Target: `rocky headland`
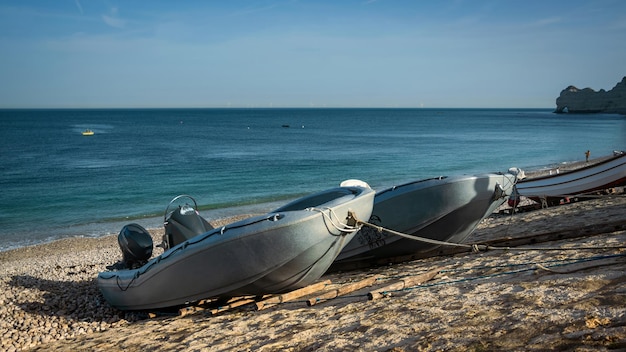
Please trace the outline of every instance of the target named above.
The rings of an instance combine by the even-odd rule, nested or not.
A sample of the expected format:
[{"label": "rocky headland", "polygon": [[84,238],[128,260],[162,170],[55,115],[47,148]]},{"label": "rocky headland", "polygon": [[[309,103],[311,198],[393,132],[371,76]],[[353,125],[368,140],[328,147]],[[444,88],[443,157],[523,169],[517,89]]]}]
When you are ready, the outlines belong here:
[{"label": "rocky headland", "polygon": [[554,113],[614,113],[626,115],[626,75],[621,82],[617,83],[615,87],[608,91],[603,89],[596,91],[590,88],[579,89],[571,85],[562,91],[556,101],[557,108]]}]

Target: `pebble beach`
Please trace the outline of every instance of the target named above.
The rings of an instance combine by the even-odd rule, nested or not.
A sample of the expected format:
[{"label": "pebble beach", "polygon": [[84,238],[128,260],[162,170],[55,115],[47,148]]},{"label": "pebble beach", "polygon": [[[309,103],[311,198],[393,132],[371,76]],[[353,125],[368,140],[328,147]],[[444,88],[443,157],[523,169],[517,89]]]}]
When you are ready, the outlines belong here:
[{"label": "pebble beach", "polygon": [[[626,243],[626,196],[616,195],[511,215],[497,214],[485,219],[466,243],[482,243],[495,239],[526,237],[551,233],[556,240],[526,244],[526,250],[492,250],[478,253],[466,252],[365,269],[327,274],[319,280],[330,280],[330,289],[375,276],[377,280],[372,286],[308,307],[305,297],[260,310],[250,304],[213,314],[209,309],[182,316],[175,312],[123,312],[110,307],[98,291],[95,280],[98,273],[121,257],[115,236],[96,238],[74,238],[0,253],[0,349],[6,351],[96,351],[215,351],[226,350],[249,351],[401,351],[494,350],[525,351],[562,350],[585,351],[626,350],[626,249],[622,248]],[[391,292],[376,300],[370,300],[367,293],[402,279],[422,275],[435,271],[435,276],[422,284]],[[598,227],[597,231],[578,237],[575,232]],[[154,230],[155,243],[160,242],[161,230]],[[560,239],[559,233],[568,233],[567,238]],[[237,219],[223,219],[227,223]]]}]

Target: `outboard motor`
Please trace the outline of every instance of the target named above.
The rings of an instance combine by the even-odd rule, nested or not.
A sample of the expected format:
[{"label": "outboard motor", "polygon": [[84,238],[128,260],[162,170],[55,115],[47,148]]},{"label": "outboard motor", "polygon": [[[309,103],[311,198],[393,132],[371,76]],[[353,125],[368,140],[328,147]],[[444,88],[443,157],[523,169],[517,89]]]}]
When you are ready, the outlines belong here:
[{"label": "outboard motor", "polygon": [[[162,242],[159,246],[166,250],[175,246],[193,237],[213,229],[213,227],[203,218],[199,214],[197,210],[197,203],[193,197],[186,195],[179,195],[173,199],[168,205],[165,211],[164,218],[164,223],[165,233]],[[174,211],[168,212],[171,205],[177,200],[184,197],[191,199],[194,204],[193,208],[190,204],[179,205]]]},{"label": "outboard motor", "polygon": [[149,260],[152,255],[153,247],[152,237],[146,229],[139,225],[133,223],[123,227],[118,236],[118,243],[122,252],[123,259],[120,261],[110,266],[107,266],[107,269],[113,269],[117,270],[137,268],[144,265]]}]

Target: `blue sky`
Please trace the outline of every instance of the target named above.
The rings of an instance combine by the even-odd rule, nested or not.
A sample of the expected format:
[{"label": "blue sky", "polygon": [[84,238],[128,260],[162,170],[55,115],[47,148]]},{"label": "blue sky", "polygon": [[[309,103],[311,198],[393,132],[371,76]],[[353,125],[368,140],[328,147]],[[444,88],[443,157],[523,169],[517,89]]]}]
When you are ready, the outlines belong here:
[{"label": "blue sky", "polygon": [[560,91],[569,85],[609,90],[626,75],[626,0],[581,1],[577,0],[521,1],[491,0],[412,1],[396,0],[326,1],[220,1],[54,0],[48,1],[0,0],[0,108],[91,107],[472,107],[553,108]]}]

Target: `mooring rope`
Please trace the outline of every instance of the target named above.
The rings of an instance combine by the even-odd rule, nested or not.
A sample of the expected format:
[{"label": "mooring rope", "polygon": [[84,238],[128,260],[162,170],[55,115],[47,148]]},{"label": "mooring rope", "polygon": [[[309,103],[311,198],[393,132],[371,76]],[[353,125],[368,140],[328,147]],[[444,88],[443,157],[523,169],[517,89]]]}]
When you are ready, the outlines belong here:
[{"label": "mooring rope", "polygon": [[384,232],[417,241],[433,244],[450,246],[466,248],[473,249],[473,245],[441,241],[407,234],[386,228],[373,224],[363,221],[357,219],[357,223],[366,226],[376,229],[380,233]]},{"label": "mooring rope", "polygon": [[[518,176],[517,174],[513,175],[507,173],[502,175],[503,177],[507,182],[504,183],[503,189],[507,189],[510,183],[511,186],[512,184],[511,189],[513,189],[518,182],[519,181]],[[509,175],[513,176],[513,181],[509,176]]]},{"label": "mooring rope", "polygon": [[386,228],[357,219],[355,215],[351,213],[356,220],[356,223],[362,225],[370,227],[375,229],[379,232],[386,232],[390,234],[417,241],[444,246],[457,247],[471,249],[471,251],[476,252],[491,250],[520,251],[551,251],[560,250],[564,251],[573,250],[596,250],[619,249],[625,249],[626,246],[604,246],[600,247],[590,246],[564,247],[502,247],[483,244],[465,244],[441,241],[423,237],[407,234]]},{"label": "mooring rope", "polygon": [[[339,218],[335,213],[334,209],[326,207],[322,208],[311,207],[306,209],[307,210],[320,212],[324,218],[328,220],[331,225],[337,230],[341,232],[346,232],[350,233],[361,229],[361,226],[355,226],[343,223],[339,219]],[[355,214],[350,210],[348,213],[348,218],[354,219],[356,225],[358,223],[356,220]],[[324,211],[327,210],[328,214]]]}]

